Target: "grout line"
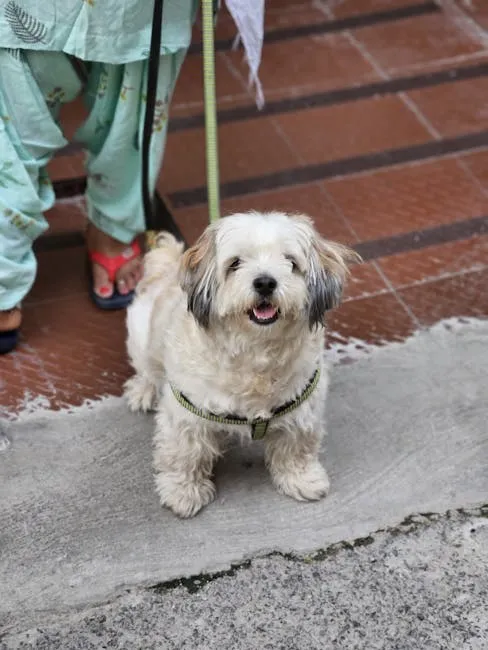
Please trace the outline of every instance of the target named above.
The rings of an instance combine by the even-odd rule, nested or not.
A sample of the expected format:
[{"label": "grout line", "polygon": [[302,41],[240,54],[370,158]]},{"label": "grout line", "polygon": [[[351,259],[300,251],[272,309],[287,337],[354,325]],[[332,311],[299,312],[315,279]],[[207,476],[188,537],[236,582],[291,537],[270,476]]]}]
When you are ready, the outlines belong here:
[{"label": "grout line", "polygon": [[435,65],[437,70],[441,65],[442,68],[467,62],[475,62],[480,59],[486,60],[488,56],[488,52],[483,50],[474,53],[464,54],[453,57],[449,57],[442,59],[437,59],[433,61],[417,63],[402,67],[398,67],[392,68],[390,72],[393,74],[414,73],[419,70],[425,71],[427,73],[433,70],[429,65]]},{"label": "grout line", "polygon": [[488,32],[479,25],[477,21],[466,13],[454,0],[434,0],[441,10],[445,12],[462,31],[472,40],[483,47],[485,51],[488,50]]},{"label": "grout line", "polygon": [[474,173],[470,167],[466,162],[462,156],[457,156],[456,161],[460,167],[476,185],[480,190],[484,196],[488,197],[488,189]]},{"label": "grout line", "polygon": [[[204,99],[185,102],[175,103],[172,108],[172,115],[175,111],[179,111],[187,109],[194,109],[201,110],[204,106]],[[232,103],[236,100],[243,100],[249,98],[249,93],[244,92],[239,94],[232,94],[222,95],[218,97],[219,104],[225,102]],[[174,116],[178,118],[178,115]]]},{"label": "grout line", "polygon": [[410,98],[407,93],[401,92],[397,95],[406,107],[416,118],[420,123],[435,140],[441,140],[442,136],[439,131],[435,128],[429,120],[422,112],[415,102],[415,101]]},{"label": "grout line", "polygon": [[478,266],[450,273],[442,273],[436,276],[430,276],[408,283],[396,286],[394,284],[392,289],[387,288],[371,292],[366,292],[356,297],[344,298],[343,303],[356,301],[388,294],[393,294],[399,291],[403,291],[414,288],[438,282],[462,277],[468,275],[482,272],[488,269],[488,265],[476,265]]},{"label": "grout line", "polygon": [[331,20],[337,19],[334,15],[332,5],[335,0],[330,0],[330,2],[325,2],[325,4],[323,0],[313,0],[312,6],[318,10],[327,18]]},{"label": "grout line", "polygon": [[283,130],[276,118],[272,117],[269,121],[273,128],[276,134],[279,136],[295,159],[300,166],[304,166],[306,163],[303,157],[295,149],[290,139]]},{"label": "grout line", "polygon": [[488,264],[478,264],[475,269],[473,267],[453,272],[445,272],[435,276],[430,276],[417,281],[411,282],[393,287],[397,291],[402,291],[424,285],[431,284],[441,281],[457,278],[486,271],[488,268]]},{"label": "grout line", "polygon": [[245,93],[247,98],[250,98],[250,93],[249,95],[247,84],[242,75],[240,71],[234,66],[232,62],[228,57],[227,53],[221,53],[221,57],[226,67],[229,72],[241,85]]},{"label": "grout line", "polygon": [[[382,80],[388,80],[391,78],[388,74],[371,54],[363,43],[362,43],[354,36],[350,30],[346,30],[344,35],[352,46],[355,48]],[[318,7],[322,12],[326,16],[332,20],[336,18],[333,9],[333,7],[328,4],[324,4],[319,0]],[[335,4],[339,4],[340,0],[336,0]]]},{"label": "grout line", "polygon": [[409,316],[415,325],[419,328],[421,327],[421,323],[412,310],[402,297],[398,294],[397,290],[382,269],[380,265],[377,261],[373,261],[373,265],[376,270],[385,283],[390,289],[395,298],[398,302],[403,308]]},{"label": "grout line", "polygon": [[[351,175],[346,174],[325,179],[324,180],[328,182],[339,182],[347,178],[361,178],[370,176],[376,174],[387,173],[391,169],[408,168],[420,166],[431,163],[433,164],[439,161],[455,159],[460,155],[457,151],[452,153],[447,153],[440,156],[436,156],[424,159],[413,160],[400,163],[395,163],[388,167],[367,169],[350,174]],[[480,149],[470,150],[462,153],[470,154],[474,151],[485,150],[485,146],[481,146]]]},{"label": "grout line", "polygon": [[318,6],[316,7],[326,11],[331,20],[337,19],[335,12],[336,7],[342,4],[342,0],[315,0],[315,2]]},{"label": "grout line", "polygon": [[327,199],[332,205],[337,213],[341,218],[344,224],[347,228],[356,241],[355,243],[358,244],[361,242],[355,229],[341,208],[329,192],[324,182],[319,182],[319,187],[320,191]]},{"label": "grout line", "polygon": [[[368,292],[367,291],[355,297],[347,297],[343,300],[343,304],[376,297],[389,294],[395,294],[399,291],[403,291],[425,285],[432,284],[441,281],[459,278],[467,275],[479,273],[488,270],[488,265],[482,264],[478,264],[477,266],[454,272],[445,272],[435,276],[429,276],[412,282],[399,285],[392,285],[392,289],[388,286],[384,289]],[[407,311],[409,310],[407,305]]]},{"label": "grout line", "polygon": [[[341,302],[342,306],[343,305],[358,301],[374,298],[385,295],[389,295],[393,293],[389,288],[386,287],[383,289],[370,292],[366,291],[357,296],[349,297],[346,296]],[[347,294],[347,288],[346,291]]]},{"label": "grout line", "polygon": [[345,34],[349,41],[362,56],[370,65],[377,73],[380,77],[385,80],[390,80],[391,78],[388,72],[384,70],[382,66],[378,62],[375,58],[368,50],[365,45],[358,40],[349,30]]}]

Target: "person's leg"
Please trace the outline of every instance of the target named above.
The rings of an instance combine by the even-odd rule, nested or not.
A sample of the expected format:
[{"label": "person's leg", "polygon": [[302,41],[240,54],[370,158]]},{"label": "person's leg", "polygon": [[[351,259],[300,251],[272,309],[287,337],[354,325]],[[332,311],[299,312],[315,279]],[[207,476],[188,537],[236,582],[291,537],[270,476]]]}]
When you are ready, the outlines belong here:
[{"label": "person's leg", "polygon": [[[127,252],[127,246],[145,229],[141,186],[142,136],[145,113],[145,99],[147,83],[147,60],[118,66],[99,64],[92,64],[85,93],[90,115],[76,135],[76,139],[84,143],[88,151],[87,169],[88,173],[87,204],[90,225],[87,235],[88,249],[112,257]],[[151,188],[155,188],[163,157],[167,130],[168,109],[171,97],[186,51],[182,50],[174,54],[161,56],[160,62],[156,108],[151,146],[150,176]],[[141,262],[139,257],[121,265],[116,274],[117,292],[124,294],[130,293],[141,277]],[[110,296],[114,288],[105,269],[97,263],[93,263],[94,290],[102,298]]]},{"label": "person's leg", "polygon": [[54,193],[44,168],[55,151],[64,146],[66,142],[56,120],[60,103],[71,100],[80,90],[80,83],[65,55],[58,53],[25,51],[0,48],[0,332],[15,330],[20,326],[21,316],[17,306],[29,291],[34,281],[36,272],[36,260],[32,250],[32,243],[48,226],[42,214],[54,204]]}]

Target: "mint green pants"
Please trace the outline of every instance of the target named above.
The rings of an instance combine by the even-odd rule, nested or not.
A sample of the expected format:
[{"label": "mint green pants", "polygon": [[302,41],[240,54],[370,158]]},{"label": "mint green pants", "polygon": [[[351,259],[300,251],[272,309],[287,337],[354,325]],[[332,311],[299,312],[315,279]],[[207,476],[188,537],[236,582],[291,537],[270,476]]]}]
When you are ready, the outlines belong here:
[{"label": "mint green pants", "polygon": [[[88,217],[94,225],[121,242],[128,243],[145,228],[141,196],[141,147],[145,108],[147,60],[117,65],[85,62],[86,79],[81,82],[82,75],[67,54],[59,52],[0,49],[0,311],[10,309],[19,303],[29,291],[35,279],[36,261],[32,248],[33,241],[48,228],[43,213],[53,206],[55,199],[53,189],[45,168],[53,155],[67,144],[58,120],[61,105],[71,101],[82,93],[89,112],[88,117],[75,136],[86,150],[87,191],[86,196]],[[180,50],[175,53],[161,56],[156,111],[153,127],[150,179],[154,189],[162,162],[166,137],[169,102],[186,50]]]}]

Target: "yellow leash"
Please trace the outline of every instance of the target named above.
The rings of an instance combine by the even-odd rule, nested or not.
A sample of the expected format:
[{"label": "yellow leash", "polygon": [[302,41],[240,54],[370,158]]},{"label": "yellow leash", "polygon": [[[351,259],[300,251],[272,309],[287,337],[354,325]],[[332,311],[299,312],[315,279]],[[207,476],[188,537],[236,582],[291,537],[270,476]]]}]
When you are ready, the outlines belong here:
[{"label": "yellow leash", "polygon": [[215,66],[214,23],[214,0],[202,0],[203,53],[203,68],[204,90],[205,116],[206,155],[207,177],[207,186],[209,221],[214,222],[220,218],[219,173],[216,99]]}]

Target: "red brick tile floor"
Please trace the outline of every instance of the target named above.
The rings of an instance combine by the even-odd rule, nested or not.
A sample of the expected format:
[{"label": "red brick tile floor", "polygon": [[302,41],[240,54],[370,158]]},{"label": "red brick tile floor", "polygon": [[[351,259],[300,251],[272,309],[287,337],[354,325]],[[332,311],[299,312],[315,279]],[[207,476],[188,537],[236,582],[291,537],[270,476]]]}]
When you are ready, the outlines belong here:
[{"label": "red brick tile floor", "polygon": [[[488,316],[488,3],[483,0],[445,0],[441,1],[393,0],[268,0],[261,77],[268,103],[260,113],[249,90],[242,51],[229,48],[234,31],[230,16],[222,14],[218,27],[217,84],[220,119],[220,155],[222,182],[222,211],[279,209],[310,214],[324,236],[355,246],[366,257],[363,265],[355,267],[342,306],[329,315],[330,341],[336,350],[402,340],[418,329],[448,318]],[[0,359],[1,407],[11,413],[32,401],[56,408],[77,405],[85,400],[120,394],[129,372],[124,346],[124,313],[102,313],[92,306],[87,295],[86,261],[80,235],[86,220],[83,200],[80,196],[60,201],[47,216],[51,229],[40,243],[38,280],[25,302],[21,344],[15,353]],[[195,27],[195,45],[186,62],[174,96],[166,157],[158,187],[187,243],[192,243],[207,224],[201,79],[200,30]],[[49,169],[55,181],[83,176],[83,155],[79,152],[55,158]],[[70,137],[85,112],[77,102],[64,111],[62,121]]]}]

